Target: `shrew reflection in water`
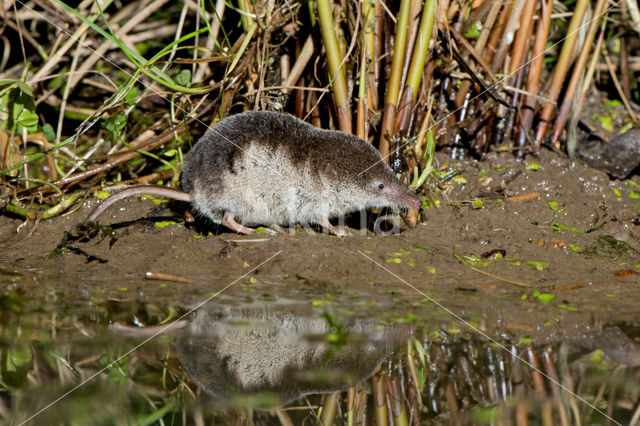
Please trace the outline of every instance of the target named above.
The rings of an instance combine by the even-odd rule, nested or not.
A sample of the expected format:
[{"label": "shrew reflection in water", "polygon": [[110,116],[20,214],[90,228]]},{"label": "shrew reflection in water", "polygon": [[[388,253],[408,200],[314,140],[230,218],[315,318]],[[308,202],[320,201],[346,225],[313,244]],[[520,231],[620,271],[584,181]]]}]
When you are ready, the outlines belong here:
[{"label": "shrew reflection in water", "polygon": [[[149,424],[161,420],[167,424],[310,424],[319,421],[325,424],[418,424],[435,421],[453,424],[526,423],[564,424],[617,422],[626,425],[640,420],[640,329],[637,314],[598,319],[577,313],[567,314],[575,326],[569,327],[567,319],[558,319],[563,325],[556,331],[527,344],[517,335],[506,336],[499,344],[447,324],[423,324],[418,329],[404,324],[388,325],[372,319],[359,319],[300,303],[266,303],[239,306],[220,299],[217,304],[201,309],[169,328],[123,326],[113,321],[109,335],[103,335],[107,325],[99,320],[131,308],[130,303],[104,305],[111,314],[72,319],[58,327],[55,339],[28,340],[45,334],[38,319],[30,329],[29,321],[0,317],[3,332],[0,419],[17,425],[92,375],[92,379],[38,416],[34,424],[112,424],[125,418],[127,422]],[[133,324],[146,317],[152,306],[137,306]],[[140,344],[161,330],[165,334]]]},{"label": "shrew reflection in water", "polygon": [[308,309],[299,305],[280,305],[271,308],[251,306],[218,309],[198,310],[176,338],[176,349],[180,361],[192,380],[218,400],[227,403],[235,397],[257,396],[256,404],[281,405],[308,395],[332,392],[349,388],[371,376],[384,359],[388,357],[395,347],[409,337],[408,326],[383,326],[379,321],[368,319],[339,319],[331,314],[315,317],[304,315]]},{"label": "shrew reflection in water", "polygon": [[[547,339],[546,346],[489,343],[473,334],[450,334],[443,330],[414,329],[405,324],[390,326],[371,319],[340,319],[330,314],[311,316],[304,306],[292,304],[279,304],[269,307],[263,304],[197,310],[177,334],[175,341],[177,355],[189,378],[205,391],[216,410],[226,409],[249,410],[255,418],[266,420],[270,411],[254,412],[258,408],[275,408],[280,421],[284,418],[296,422],[319,417],[332,401],[339,405],[329,420],[338,424],[349,419],[360,424],[386,424],[382,418],[401,424],[440,419],[463,424],[488,421],[504,421],[520,425],[526,417],[548,423],[573,424],[579,421],[603,421],[610,418],[625,424],[640,418],[640,404],[637,391],[640,387],[640,327],[624,322],[595,324],[581,332]],[[291,407],[307,406],[306,412]]]}]

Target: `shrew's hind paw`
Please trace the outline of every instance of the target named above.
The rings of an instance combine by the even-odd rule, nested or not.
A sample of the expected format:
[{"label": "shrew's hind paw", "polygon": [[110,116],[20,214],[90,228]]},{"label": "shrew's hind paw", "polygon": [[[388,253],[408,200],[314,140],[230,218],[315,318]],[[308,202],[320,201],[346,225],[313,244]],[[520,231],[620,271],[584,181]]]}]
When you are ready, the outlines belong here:
[{"label": "shrew's hind paw", "polygon": [[337,227],[331,224],[327,218],[317,219],[317,223],[325,230],[330,234],[341,237],[348,236],[352,235],[348,228],[344,227]]}]

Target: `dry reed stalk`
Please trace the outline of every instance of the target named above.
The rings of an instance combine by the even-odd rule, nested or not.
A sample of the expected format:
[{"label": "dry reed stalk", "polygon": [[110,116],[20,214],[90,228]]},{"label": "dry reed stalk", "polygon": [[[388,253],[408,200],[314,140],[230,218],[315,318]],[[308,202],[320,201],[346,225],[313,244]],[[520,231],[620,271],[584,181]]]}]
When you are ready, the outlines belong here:
[{"label": "dry reed stalk", "polygon": [[578,38],[578,29],[583,20],[586,10],[589,5],[589,0],[578,0],[567,32],[567,37],[564,41],[558,61],[555,67],[553,76],[547,97],[549,98],[549,102],[545,104],[540,115],[538,126],[536,131],[535,144],[539,147],[546,134],[550,122],[555,109],[555,103],[558,98],[568,70],[573,52]]},{"label": "dry reed stalk", "polygon": [[395,120],[399,96],[402,73],[402,67],[404,60],[408,24],[410,13],[410,0],[401,0],[396,29],[391,70],[387,83],[384,109],[380,134],[379,145],[379,152],[388,164],[389,160],[390,145],[395,134]]},{"label": "dry reed stalk", "polygon": [[566,124],[572,106],[575,102],[574,96],[579,84],[583,77],[589,54],[598,28],[600,24],[601,19],[606,2],[605,0],[598,0],[594,12],[594,17],[591,21],[580,53],[573,68],[573,71],[564,95],[564,99],[558,113],[551,136],[550,143],[559,148],[558,140]]},{"label": "dry reed stalk", "polygon": [[338,411],[341,392],[337,391],[326,395],[325,396],[321,414],[318,420],[317,425],[327,426],[332,425],[335,419],[336,415]]},{"label": "dry reed stalk", "polygon": [[[502,5],[501,1],[495,1],[491,3],[491,8],[488,10],[486,18],[483,25],[483,28],[476,42],[473,46],[474,52],[482,52],[484,49],[492,29],[495,23]],[[454,103],[457,108],[461,107],[472,84],[471,80],[468,79],[463,81],[457,94]],[[475,62],[469,65],[474,72],[477,68]],[[483,67],[488,74],[492,76],[490,68],[485,66]],[[479,63],[482,57],[473,55]],[[464,37],[457,37],[458,39],[467,41]]]},{"label": "dry reed stalk", "polygon": [[542,353],[542,358],[546,373],[550,380],[550,385],[554,399],[556,403],[557,411],[559,415],[561,426],[567,426],[570,424],[568,415],[565,404],[563,403],[559,385],[559,378],[555,366],[551,357],[551,347],[546,347]]},{"label": "dry reed stalk", "polygon": [[532,345],[530,343],[527,348],[527,355],[532,368],[530,372],[534,390],[540,396],[541,404],[540,413],[541,421],[544,426],[551,426],[554,424],[553,419],[552,407],[546,396],[546,391],[543,377],[540,371],[540,364],[536,354]]},{"label": "dry reed stalk", "polygon": [[342,57],[336,34],[336,27],[329,0],[318,0],[317,5],[321,32],[326,52],[327,61],[333,94],[335,108],[340,130],[350,133],[352,132],[352,127],[345,71],[342,65]]},{"label": "dry reed stalk", "polygon": [[[492,62],[499,42],[503,36],[506,26],[512,11],[512,7],[511,2],[500,2],[503,6],[498,16],[497,21],[492,30],[491,34],[484,50],[483,57],[487,63]],[[492,67],[492,73],[497,72]]]},{"label": "dry reed stalk", "polygon": [[375,373],[372,379],[373,385],[374,411],[375,410],[376,425],[380,426],[384,426],[388,424],[387,419],[387,410],[385,386],[385,376],[386,376],[381,367],[376,374]]},{"label": "dry reed stalk", "polygon": [[510,46],[511,46],[511,40],[514,40],[515,34],[520,22],[520,19],[524,5],[526,0],[515,0],[509,12],[508,21],[507,19],[503,34],[499,40],[500,42],[492,61],[492,70],[495,74],[504,67],[503,64]]},{"label": "dry reed stalk", "polygon": [[425,1],[416,41],[407,75],[406,82],[398,111],[398,115],[395,123],[398,133],[404,136],[408,136],[410,122],[414,112],[414,106],[418,95],[425,63],[429,46],[433,31],[436,9],[436,1],[432,0]]},{"label": "dry reed stalk", "polygon": [[593,77],[603,44],[605,29],[604,27],[599,34],[589,66],[585,74],[577,102],[573,112],[567,138],[567,152],[572,159],[573,159],[577,142],[575,132],[587,92],[591,86],[591,82]]},{"label": "dry reed stalk", "polygon": [[535,40],[532,53],[531,63],[529,67],[526,87],[526,91],[530,94],[525,97],[521,111],[521,119],[519,129],[516,138],[516,146],[521,147],[528,145],[528,133],[533,122],[534,111],[537,99],[534,95],[538,93],[541,72],[543,66],[544,56],[551,19],[551,14],[553,7],[553,0],[548,0],[542,3],[541,10],[536,28]]}]

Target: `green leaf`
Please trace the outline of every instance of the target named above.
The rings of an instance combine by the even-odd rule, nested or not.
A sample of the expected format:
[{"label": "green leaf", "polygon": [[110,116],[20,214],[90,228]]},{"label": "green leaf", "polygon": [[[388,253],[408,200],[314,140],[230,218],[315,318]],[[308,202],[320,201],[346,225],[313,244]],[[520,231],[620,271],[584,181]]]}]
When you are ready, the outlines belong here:
[{"label": "green leaf", "polygon": [[177,74],[175,78],[176,82],[181,85],[187,87],[191,87],[191,71],[188,69],[181,69]]},{"label": "green leaf", "polygon": [[26,128],[31,128],[37,124],[38,120],[38,115],[34,112],[24,109],[19,114],[16,120],[16,124],[22,126]]},{"label": "green leaf", "polygon": [[552,226],[553,230],[557,231],[560,230],[566,230],[583,234],[587,232],[584,231],[574,227],[570,227],[562,225],[556,222],[554,222]]},{"label": "green leaf", "polygon": [[473,200],[473,204],[472,208],[475,209],[479,209],[483,207],[485,203],[484,202],[483,200],[475,199],[477,200]]},{"label": "green leaf", "polygon": [[557,211],[561,213],[566,213],[566,211],[558,207],[558,203],[554,201],[552,201],[548,203],[550,208],[555,211]]},{"label": "green leaf", "polygon": [[117,115],[110,117],[104,121],[104,127],[114,136],[119,135],[120,131],[124,129],[126,125],[126,116],[124,112],[117,113]]},{"label": "green leaf", "polygon": [[546,293],[541,293],[537,290],[536,289],[533,293],[534,298],[535,297],[543,303],[546,304],[550,303],[555,297],[555,295],[554,294]]},{"label": "green leaf", "polygon": [[42,130],[44,134],[46,139],[50,142],[54,142],[56,138],[55,132],[53,128],[50,124],[47,123],[42,126]]},{"label": "green leaf", "polygon": [[548,263],[543,261],[527,261],[526,263],[531,266],[533,266],[539,271],[543,271],[547,266],[548,268]]},{"label": "green leaf", "polygon": [[480,23],[478,22],[474,22],[471,26],[468,31],[464,34],[466,38],[472,39],[476,39],[479,37],[480,33]]},{"label": "green leaf", "polygon": [[525,166],[529,170],[533,171],[537,171],[539,169],[539,165],[536,163],[531,163]]}]

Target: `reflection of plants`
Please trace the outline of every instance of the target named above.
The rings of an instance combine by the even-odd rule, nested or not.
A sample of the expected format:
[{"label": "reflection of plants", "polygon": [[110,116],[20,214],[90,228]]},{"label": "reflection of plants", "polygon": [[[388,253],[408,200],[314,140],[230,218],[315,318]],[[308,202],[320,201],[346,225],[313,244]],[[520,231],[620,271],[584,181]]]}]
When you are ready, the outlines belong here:
[{"label": "reflection of plants", "polygon": [[[532,371],[502,349],[475,338],[455,337],[443,331],[429,333],[430,338],[411,337],[402,348],[383,362],[373,377],[346,390],[323,395],[311,395],[273,411],[252,409],[265,400],[237,397],[234,404],[222,406],[211,405],[185,375],[178,361],[169,335],[155,340],[120,359],[130,348],[132,341],[128,339],[119,343],[111,338],[103,345],[98,343],[106,336],[94,335],[90,344],[83,343],[74,335],[106,327],[107,319],[114,321],[122,314],[135,316],[137,322],[157,324],[173,314],[173,309],[143,304],[130,314],[124,304],[102,301],[95,304],[90,315],[71,318],[60,316],[64,320],[53,323],[51,330],[31,328],[25,323],[13,324],[0,317],[3,340],[11,345],[0,347],[0,399],[12,394],[13,418],[25,418],[33,412],[30,407],[41,407],[60,395],[60,389],[51,389],[48,384],[58,381],[67,389],[107,367],[81,389],[67,396],[57,410],[43,412],[40,423],[56,420],[61,423],[75,422],[81,424],[94,423],[98,418],[107,425],[118,419],[137,424],[180,424],[183,419],[190,425],[200,418],[207,424],[244,423],[249,417],[257,424],[273,421],[275,415],[285,424],[299,424],[312,418],[335,424],[362,424],[364,418],[371,424],[386,424],[390,415],[395,424],[426,423],[444,418],[458,418],[464,425],[472,419],[504,420],[513,413],[515,403],[533,419],[539,419],[538,405],[515,399],[514,386],[510,379],[517,369],[522,377],[517,386],[524,386],[524,395],[538,390],[537,402],[553,402],[553,416],[578,415],[583,423],[597,419],[598,413],[573,410],[577,401],[569,394],[559,399],[552,391],[553,383],[535,384]],[[579,381],[580,396],[590,401],[607,401],[623,411],[633,397],[633,383],[625,387],[610,374],[616,363],[599,361],[599,352],[574,362],[566,351],[543,351],[541,362],[537,361],[540,351],[530,348],[528,357],[545,372],[556,372],[556,364],[569,365],[561,373],[560,381]],[[326,315],[331,330],[326,339],[333,344],[348,339],[340,323],[334,315]],[[30,311],[34,317],[33,326],[38,328],[50,316]],[[8,421],[6,412],[0,412],[0,421]],[[630,378],[636,371],[629,369]]]}]

